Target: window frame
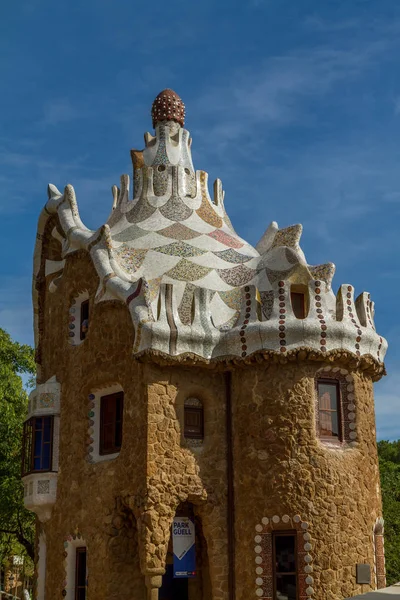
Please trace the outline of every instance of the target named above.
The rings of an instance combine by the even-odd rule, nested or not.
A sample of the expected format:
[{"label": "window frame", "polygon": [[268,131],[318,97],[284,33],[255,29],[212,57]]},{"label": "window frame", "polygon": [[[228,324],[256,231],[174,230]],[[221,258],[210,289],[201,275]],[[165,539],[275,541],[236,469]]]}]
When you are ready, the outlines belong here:
[{"label": "window frame", "polygon": [[[317,377],[316,380],[317,402],[318,416],[317,414],[318,435],[319,439],[333,443],[341,444],[344,440],[342,407],[342,400],[340,380],[332,378]],[[320,409],[320,400],[319,385],[328,385],[335,386],[337,391],[337,406],[336,410]],[[338,436],[332,435],[322,435],[320,425],[320,412],[336,412],[338,423]]]},{"label": "window frame", "polygon": [[[123,426],[124,404],[124,392],[122,391],[111,393],[100,397],[100,407],[99,412],[100,412],[99,435],[99,455],[102,456],[110,455],[119,453],[121,451],[123,438]],[[105,438],[104,431],[105,427],[111,424],[104,424],[105,414],[105,401],[109,401],[111,399],[115,399],[115,408],[113,416],[114,418],[113,422],[114,442],[112,446],[105,448],[104,439]],[[116,417],[116,401],[119,396],[121,400],[121,415],[118,421]],[[120,444],[118,447],[115,443],[117,435],[117,424],[119,428]]]},{"label": "window frame", "polygon": [[[36,415],[24,422],[23,435],[22,460],[22,477],[34,473],[52,472],[54,438],[54,415]],[[43,454],[44,444],[48,444],[50,446],[49,459],[49,468],[45,468],[35,469],[34,466],[36,456],[34,453],[35,447],[36,421],[40,419],[50,419],[50,442],[44,442],[44,435],[43,437],[44,425],[42,428],[42,438],[40,459],[41,465],[43,461]]]},{"label": "window frame", "polygon": [[[74,600],[81,600],[79,596],[80,596],[79,592],[83,590],[84,592],[84,597],[86,600],[86,592],[87,588],[86,584],[87,570],[87,550],[86,546],[79,546],[75,548],[75,567],[74,590]],[[79,574],[79,560],[82,555],[86,556],[85,557],[85,573],[84,586],[80,585],[78,580]]]},{"label": "window frame", "polygon": [[275,541],[277,537],[294,537],[294,552],[295,568],[295,572],[289,572],[283,574],[286,575],[295,576],[296,584],[296,600],[299,600],[299,581],[298,548],[297,532],[294,530],[276,530],[272,532],[272,575],[273,593],[273,597],[276,598],[277,594],[277,580],[276,557],[276,548]]},{"label": "window frame", "polygon": [[[204,440],[204,409],[203,405],[199,406],[185,405],[184,406],[184,439],[200,440]],[[189,413],[196,414],[200,415],[200,425],[198,433],[188,431],[187,427],[186,419],[186,415]]]}]

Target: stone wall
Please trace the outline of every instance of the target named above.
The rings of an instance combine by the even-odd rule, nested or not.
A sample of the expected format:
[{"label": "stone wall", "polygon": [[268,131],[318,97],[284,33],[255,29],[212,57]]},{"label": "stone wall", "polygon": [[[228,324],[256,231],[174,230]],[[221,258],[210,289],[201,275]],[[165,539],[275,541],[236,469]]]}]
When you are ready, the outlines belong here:
[{"label": "stone wall", "polygon": [[[64,543],[68,536],[80,534],[88,545],[89,600],[146,600],[145,582],[162,574],[167,557],[171,522],[180,503],[191,502],[202,538],[201,565],[204,600],[228,600],[226,393],[224,373],[218,369],[140,363],[132,359],[134,332],[128,309],[120,302],[93,303],[99,280],[86,253],[76,253],[68,258],[62,280],[54,293],[45,292],[45,315],[42,336],[43,359],[41,382],[55,375],[61,386],[60,468],[56,503],[50,521],[44,524],[47,546],[46,598],[61,598],[65,578]],[[330,448],[322,444],[315,434],[315,374],[325,363],[306,361],[280,363],[270,362],[235,368],[232,375],[232,399],[234,442],[236,600],[257,599],[257,590],[264,587],[255,581],[265,574],[256,574],[256,526],[268,517],[280,516],[279,527],[286,527],[281,516],[299,516],[308,526],[313,559],[313,600],[338,600],[371,588],[355,584],[356,563],[374,564],[373,527],[381,512],[371,376],[343,363],[353,375],[355,388],[357,447]],[[91,392],[119,384],[124,391],[123,447],[117,459],[94,464],[88,462],[91,444],[88,399]],[[71,347],[67,336],[70,301],[84,288],[90,295],[89,333],[83,343]],[[205,442],[195,449],[186,445],[182,432],[184,400],[190,396],[200,399],[204,405]],[[190,585],[190,600],[200,600],[199,586]]]},{"label": "stone wall", "polygon": [[356,563],[370,563],[372,572],[374,563],[373,530],[376,518],[381,515],[381,505],[374,418],[372,382],[368,376],[354,371],[358,443],[354,448],[328,448],[317,439],[315,428],[314,397],[315,391],[314,378],[321,364],[288,364],[284,366],[276,365],[255,367],[236,372],[233,377],[236,511],[236,566],[238,586],[237,600],[256,598],[256,556],[254,539],[257,534],[256,527],[264,517],[280,516],[279,529],[293,529],[292,523],[284,524],[280,517],[297,515],[308,524],[313,562],[313,600],[336,600],[373,589],[368,585],[360,586],[355,583]]}]

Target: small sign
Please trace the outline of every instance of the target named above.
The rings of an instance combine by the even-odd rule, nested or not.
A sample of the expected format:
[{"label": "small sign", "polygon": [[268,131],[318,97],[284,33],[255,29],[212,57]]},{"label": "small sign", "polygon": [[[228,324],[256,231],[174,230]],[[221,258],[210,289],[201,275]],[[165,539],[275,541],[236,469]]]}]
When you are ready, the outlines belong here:
[{"label": "small sign", "polygon": [[172,532],[173,542],[173,556],[174,578],[188,578],[196,576],[196,560],[195,537],[195,526],[193,521],[188,517],[176,517],[173,522]]},{"label": "small sign", "polygon": [[357,564],[356,567],[356,580],[357,584],[370,584],[371,582],[371,568],[369,564]]}]

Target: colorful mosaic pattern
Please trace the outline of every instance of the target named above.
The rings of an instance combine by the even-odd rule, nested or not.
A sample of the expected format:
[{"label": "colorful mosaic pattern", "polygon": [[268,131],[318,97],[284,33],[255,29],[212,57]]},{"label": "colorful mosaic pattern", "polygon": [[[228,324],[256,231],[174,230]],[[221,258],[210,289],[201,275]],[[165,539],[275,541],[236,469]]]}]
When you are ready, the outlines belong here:
[{"label": "colorful mosaic pattern", "polygon": [[199,237],[202,234],[199,232],[197,232],[192,229],[181,223],[174,223],[174,224],[158,231],[159,234],[172,239],[183,240],[188,240]]},{"label": "colorful mosaic pattern", "polygon": [[218,270],[218,274],[223,281],[233,287],[240,287],[250,282],[252,278],[256,275],[256,271],[254,269],[250,269],[245,266],[241,264],[235,267],[228,269]]},{"label": "colorful mosaic pattern", "polygon": [[302,225],[294,225],[280,230],[276,232],[274,240],[272,244],[272,248],[280,246],[285,246],[291,248],[298,248],[302,232]]},{"label": "colorful mosaic pattern", "polygon": [[196,211],[202,220],[214,227],[219,228],[223,227],[223,222],[222,218],[218,215],[211,205],[209,200],[208,195],[206,188],[206,176],[204,172],[201,172],[200,178],[201,188],[201,192],[202,202],[200,208]]},{"label": "colorful mosaic pattern", "polygon": [[175,267],[166,273],[166,275],[173,279],[176,279],[182,281],[195,281],[204,277],[213,270],[210,268],[200,266],[185,259],[182,259]]},{"label": "colorful mosaic pattern", "polygon": [[235,248],[237,249],[243,247],[244,243],[239,238],[235,238],[221,230],[216,230],[207,234],[210,235],[209,236],[227,246],[231,248]]},{"label": "colorful mosaic pattern", "polygon": [[158,247],[153,249],[159,252],[173,256],[183,257],[187,258],[188,257],[200,256],[206,253],[206,250],[199,249],[184,242],[180,241],[179,242],[175,242],[162,247]]},{"label": "colorful mosaic pattern", "polygon": [[55,405],[56,400],[56,396],[54,393],[48,392],[44,392],[39,394],[39,407],[42,408],[53,408]]},{"label": "colorful mosaic pattern", "polygon": [[127,271],[132,272],[136,271],[142,264],[147,253],[147,250],[137,249],[131,248],[128,246],[124,245],[119,247],[116,253],[122,265]]}]

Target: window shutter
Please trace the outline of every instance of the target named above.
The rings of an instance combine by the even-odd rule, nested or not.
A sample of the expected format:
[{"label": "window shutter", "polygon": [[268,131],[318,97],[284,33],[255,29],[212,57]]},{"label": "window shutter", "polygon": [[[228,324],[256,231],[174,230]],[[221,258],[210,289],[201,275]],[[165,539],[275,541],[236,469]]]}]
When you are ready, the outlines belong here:
[{"label": "window shutter", "polygon": [[188,438],[199,439],[203,439],[204,435],[203,418],[203,408],[201,407],[185,406],[184,411],[184,437]]},{"label": "window shutter", "polygon": [[120,393],[108,395],[101,398],[100,421],[100,455],[109,454],[118,452],[121,448],[122,440],[123,403],[123,394],[121,391]]}]

